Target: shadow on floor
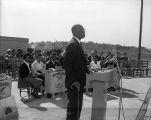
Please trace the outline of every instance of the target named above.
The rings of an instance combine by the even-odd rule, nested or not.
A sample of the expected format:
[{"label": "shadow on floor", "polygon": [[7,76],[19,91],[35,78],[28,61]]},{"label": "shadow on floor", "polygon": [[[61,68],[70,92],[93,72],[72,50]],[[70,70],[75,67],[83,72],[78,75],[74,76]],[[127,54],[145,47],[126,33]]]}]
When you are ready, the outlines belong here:
[{"label": "shadow on floor", "polygon": [[[122,98],[138,98],[138,94],[140,94],[135,91],[131,90],[129,90],[131,89],[122,88]],[[118,97],[120,97],[120,92],[116,92],[118,93],[114,93],[112,94]]]},{"label": "shadow on floor", "polygon": [[[29,107],[32,108],[36,109],[40,111],[47,111],[49,107],[53,108],[55,106],[60,107],[58,108],[66,109],[67,103],[67,99],[61,95],[59,94],[57,95],[56,95],[54,99],[50,98],[45,97],[47,96],[42,96],[42,97],[38,99],[36,98],[32,98],[28,100],[27,98],[27,100],[21,99],[21,101]],[[129,89],[123,88],[122,91],[123,91],[122,98],[137,98],[139,93],[138,93],[135,91]],[[120,96],[120,95],[119,91],[115,92],[109,93],[108,92],[107,101],[118,99]],[[91,91],[88,91],[90,92],[86,94],[85,92],[85,94],[86,96],[91,97],[92,97],[92,90],[93,92],[92,88]],[[47,106],[42,106],[42,104],[44,104]]]},{"label": "shadow on floor", "polygon": [[[47,111],[48,109],[48,107],[54,108],[52,107],[56,106],[60,108],[65,109],[66,109],[67,101],[65,98],[60,95],[56,95],[58,96],[54,96],[56,97],[52,99],[53,98],[48,98],[45,96],[40,97],[42,98],[35,98],[25,99],[21,99],[21,101],[29,107],[32,108],[34,108],[40,111]],[[41,106],[42,104],[46,104],[49,105],[45,107]]]},{"label": "shadow on floor", "polygon": [[[135,91],[129,89],[123,88],[122,89],[122,98],[137,98],[139,93],[138,93]],[[118,99],[120,96],[120,92],[118,91],[114,92],[112,92],[108,93],[107,100],[108,101]],[[91,97],[92,97],[92,91],[94,90],[90,90],[86,95],[86,96]]]}]

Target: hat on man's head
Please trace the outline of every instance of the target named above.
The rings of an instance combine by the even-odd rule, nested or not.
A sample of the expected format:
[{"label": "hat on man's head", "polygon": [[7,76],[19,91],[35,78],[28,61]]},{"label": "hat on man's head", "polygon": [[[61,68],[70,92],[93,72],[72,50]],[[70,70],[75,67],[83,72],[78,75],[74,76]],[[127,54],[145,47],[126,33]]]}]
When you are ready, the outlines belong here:
[{"label": "hat on man's head", "polygon": [[52,52],[49,57],[52,58],[52,57],[56,57],[57,56],[57,52]]},{"label": "hat on man's head", "polygon": [[8,49],[5,51],[10,52],[11,52],[11,49]]},{"label": "hat on man's head", "polygon": [[126,55],[127,53],[128,52],[124,52],[123,55]]},{"label": "hat on man's head", "polygon": [[54,52],[50,55],[53,56],[57,56],[57,52]]},{"label": "hat on man's head", "polygon": [[36,58],[39,57],[43,56],[41,55],[43,54],[39,53],[36,55]]},{"label": "hat on man's head", "polygon": [[33,52],[33,48],[27,48],[27,52]]},{"label": "hat on man's head", "polygon": [[17,49],[17,52],[24,52],[20,49]]},{"label": "hat on man's head", "polygon": [[26,53],[23,55],[23,59],[24,59],[28,56],[31,57],[31,54],[30,53]]}]

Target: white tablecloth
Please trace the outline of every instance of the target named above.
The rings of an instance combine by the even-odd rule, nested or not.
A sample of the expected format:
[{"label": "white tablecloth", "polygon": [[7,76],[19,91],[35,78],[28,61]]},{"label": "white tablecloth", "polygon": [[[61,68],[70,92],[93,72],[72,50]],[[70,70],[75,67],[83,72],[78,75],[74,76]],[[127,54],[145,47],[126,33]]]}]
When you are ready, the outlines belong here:
[{"label": "white tablecloth", "polygon": [[65,72],[63,71],[53,71],[47,70],[45,73],[45,89],[46,93],[53,93],[65,91]]},{"label": "white tablecloth", "polygon": [[106,88],[113,87],[119,87],[119,75],[117,69],[111,69],[109,70],[101,70],[97,72],[95,72],[91,74],[87,74],[87,87],[90,88],[92,87],[92,82],[90,82],[94,80],[105,81],[106,83]]},{"label": "white tablecloth", "polygon": [[[113,87],[119,87],[119,77],[118,73],[116,69],[113,69],[109,70],[103,70],[96,72],[92,74],[87,74],[86,77],[86,89],[88,88],[92,88],[93,86],[91,81],[94,80],[101,80],[106,81],[106,88]],[[66,87],[65,89],[65,73],[62,69],[62,71],[53,71],[47,70],[45,73],[45,89],[46,93],[51,93],[65,91]]]}]

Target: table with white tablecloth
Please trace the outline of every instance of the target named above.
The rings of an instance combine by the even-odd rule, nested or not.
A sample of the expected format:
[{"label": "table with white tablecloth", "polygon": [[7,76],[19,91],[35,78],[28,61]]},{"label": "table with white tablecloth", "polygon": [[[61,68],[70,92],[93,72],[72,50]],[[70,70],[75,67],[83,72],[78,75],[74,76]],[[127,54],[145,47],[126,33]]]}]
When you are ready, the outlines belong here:
[{"label": "table with white tablecloth", "polygon": [[[45,73],[45,92],[48,93],[53,93],[62,92],[66,90],[65,85],[65,71],[63,70],[58,70],[54,71],[50,70],[46,70]],[[106,82],[106,88],[113,87],[119,87],[119,77],[117,69],[111,69],[109,70],[101,70],[97,72],[91,73],[93,74],[87,74],[86,77],[86,87],[85,87],[86,89],[91,88],[93,88],[93,86],[91,82],[90,81],[98,79],[104,79]],[[111,73],[106,76],[105,72],[106,73]]]},{"label": "table with white tablecloth", "polygon": [[45,92],[48,93],[55,93],[62,92],[66,91],[65,84],[65,74],[64,70],[55,71],[47,70],[45,72]]},{"label": "table with white tablecloth", "polygon": [[93,80],[105,79],[103,80],[106,81],[106,89],[111,87],[118,88],[119,86],[119,74],[117,69],[116,68],[114,69],[103,70],[103,69],[97,72],[95,72],[91,74],[87,74],[86,79],[87,79],[86,84],[86,89],[93,88],[93,86],[91,82]]}]

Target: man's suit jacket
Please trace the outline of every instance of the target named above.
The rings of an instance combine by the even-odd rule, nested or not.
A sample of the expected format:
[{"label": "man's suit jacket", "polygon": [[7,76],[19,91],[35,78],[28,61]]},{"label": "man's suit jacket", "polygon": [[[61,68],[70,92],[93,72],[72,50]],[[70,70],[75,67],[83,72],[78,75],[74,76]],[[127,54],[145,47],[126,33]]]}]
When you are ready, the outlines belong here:
[{"label": "man's suit jacket", "polygon": [[22,79],[28,76],[30,73],[28,66],[24,63],[26,62],[23,62],[19,68],[19,74],[21,79]]},{"label": "man's suit jacket", "polygon": [[84,87],[86,83],[86,73],[88,69],[87,70],[86,60],[82,47],[78,41],[74,38],[72,38],[71,42],[69,44],[66,49],[65,57],[64,62],[65,72],[66,76],[65,81],[66,88],[70,89],[72,84],[77,81],[79,81],[81,88],[85,88]]}]

